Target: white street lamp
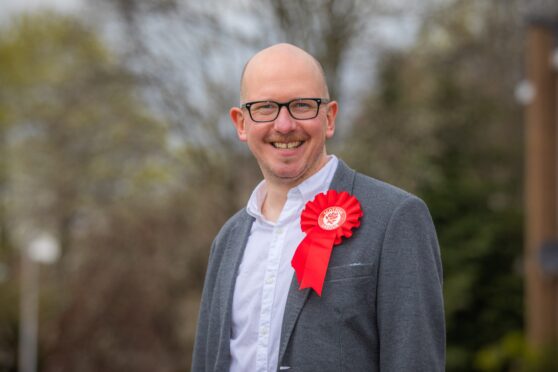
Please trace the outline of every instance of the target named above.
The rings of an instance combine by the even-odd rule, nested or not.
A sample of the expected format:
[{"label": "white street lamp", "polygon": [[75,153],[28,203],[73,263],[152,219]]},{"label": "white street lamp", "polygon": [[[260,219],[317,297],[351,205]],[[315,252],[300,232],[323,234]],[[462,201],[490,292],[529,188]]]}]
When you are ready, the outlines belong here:
[{"label": "white street lamp", "polygon": [[535,98],[536,92],[535,88],[531,81],[527,80],[522,80],[516,85],[515,92],[515,97],[517,102],[525,106],[530,104],[533,100]]},{"label": "white street lamp", "polygon": [[37,348],[38,322],[39,268],[37,263],[43,263],[47,264],[55,262],[59,256],[59,247],[57,241],[51,235],[45,234],[41,234],[31,241],[22,252],[21,257],[21,279],[20,312],[19,363],[19,370],[22,372],[37,372]]},{"label": "white street lamp", "polygon": [[30,242],[28,249],[28,254],[30,258],[34,261],[41,263],[47,264],[51,264],[57,261],[59,257],[59,249],[58,242],[51,235],[43,234],[39,236]]},{"label": "white street lamp", "polygon": [[551,64],[553,68],[557,71],[558,71],[558,48],[555,48],[551,56]]}]

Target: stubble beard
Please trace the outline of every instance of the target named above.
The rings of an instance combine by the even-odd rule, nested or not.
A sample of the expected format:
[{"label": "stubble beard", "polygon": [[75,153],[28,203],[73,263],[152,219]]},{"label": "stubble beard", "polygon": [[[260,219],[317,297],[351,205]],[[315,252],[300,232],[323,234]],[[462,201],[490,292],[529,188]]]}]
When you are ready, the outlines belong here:
[{"label": "stubble beard", "polygon": [[267,166],[261,163],[259,165],[265,180],[271,183],[292,188],[297,186],[320,170],[327,161],[325,145],[321,152],[313,156],[308,161],[297,174],[290,176],[283,176],[274,171],[271,166]]}]

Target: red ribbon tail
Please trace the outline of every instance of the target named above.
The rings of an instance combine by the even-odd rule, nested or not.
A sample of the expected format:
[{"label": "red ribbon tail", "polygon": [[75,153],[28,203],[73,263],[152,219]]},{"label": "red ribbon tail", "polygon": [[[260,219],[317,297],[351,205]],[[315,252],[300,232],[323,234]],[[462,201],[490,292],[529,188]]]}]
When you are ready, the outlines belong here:
[{"label": "red ribbon tail", "polygon": [[321,295],[324,281],[335,238],[335,231],[326,231],[319,229],[312,229],[299,245],[295,253],[291,262],[296,274],[298,281],[300,285],[299,289],[312,288],[320,297]]},{"label": "red ribbon tail", "polygon": [[312,242],[311,235],[306,235],[306,236],[299,245],[296,250],[291,261],[291,264],[295,271],[296,276],[299,283],[299,285],[302,281],[304,276],[304,270],[307,261],[308,253],[312,246]]}]

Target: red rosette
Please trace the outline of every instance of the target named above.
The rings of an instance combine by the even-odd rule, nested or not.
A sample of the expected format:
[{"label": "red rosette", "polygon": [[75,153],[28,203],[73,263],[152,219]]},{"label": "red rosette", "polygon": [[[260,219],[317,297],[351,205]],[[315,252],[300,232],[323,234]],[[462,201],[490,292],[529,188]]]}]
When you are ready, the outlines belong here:
[{"label": "red rosette", "polygon": [[291,262],[300,285],[300,289],[312,288],[320,297],[329,261],[333,246],[341,243],[343,237],[348,238],[352,236],[352,229],[360,226],[360,218],[363,214],[360,204],[355,197],[344,191],[339,193],[335,190],[330,190],[326,193],[321,193],[315,196],[314,200],[307,203],[301,215],[301,230],[307,234],[297,248]]}]

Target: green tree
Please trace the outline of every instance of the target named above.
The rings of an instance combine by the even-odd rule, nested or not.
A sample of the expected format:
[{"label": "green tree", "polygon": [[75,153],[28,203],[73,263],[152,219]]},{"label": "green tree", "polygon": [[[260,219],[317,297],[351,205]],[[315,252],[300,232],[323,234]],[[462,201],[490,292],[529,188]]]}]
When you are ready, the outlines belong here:
[{"label": "green tree", "polygon": [[[14,370],[17,327],[17,255],[14,246],[24,244],[20,231],[37,229],[50,231],[60,242],[62,256],[55,270],[44,270],[42,280],[41,346],[43,359],[46,354],[56,354],[62,348],[57,325],[62,321],[78,295],[86,290],[89,296],[103,295],[86,286],[76,287],[69,284],[76,278],[76,268],[88,267],[97,244],[90,242],[91,251],[86,251],[83,237],[99,230],[115,231],[131,223],[134,205],[150,206],[157,203],[172,185],[166,127],[146,110],[139,93],[137,80],[121,66],[93,32],[75,19],[48,13],[19,17],[2,28],[0,36],[0,136],[2,140],[1,193],[0,223],[3,233],[1,261],[10,266],[10,277],[0,288],[0,337],[2,370]],[[112,214],[122,210],[128,211],[128,219],[119,226],[107,226]],[[111,260],[111,251],[97,250],[95,257],[104,265]],[[119,269],[102,271],[105,277],[114,280]]]}]

